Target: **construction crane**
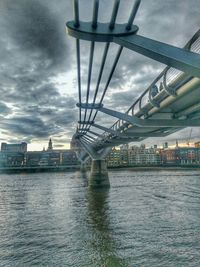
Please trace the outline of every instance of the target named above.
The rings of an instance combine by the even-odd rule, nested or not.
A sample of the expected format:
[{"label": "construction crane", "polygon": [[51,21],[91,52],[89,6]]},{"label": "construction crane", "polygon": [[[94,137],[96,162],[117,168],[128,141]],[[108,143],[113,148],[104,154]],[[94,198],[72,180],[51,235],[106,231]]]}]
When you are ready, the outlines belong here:
[{"label": "construction crane", "polygon": [[187,142],[186,141],[188,148],[190,145],[190,143],[192,132],[193,129],[191,127],[189,135]]}]

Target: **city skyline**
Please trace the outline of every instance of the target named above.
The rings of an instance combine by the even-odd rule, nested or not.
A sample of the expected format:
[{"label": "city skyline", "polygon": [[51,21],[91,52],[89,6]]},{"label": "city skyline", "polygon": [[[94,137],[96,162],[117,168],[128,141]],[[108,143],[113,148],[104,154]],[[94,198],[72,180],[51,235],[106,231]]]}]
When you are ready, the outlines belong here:
[{"label": "city skyline", "polygon": [[[162,148],[166,146],[166,143],[169,148],[172,148],[179,146],[177,147],[193,147],[195,146],[195,142],[199,142],[200,137],[199,139],[193,142],[191,139],[188,139],[187,142],[181,144],[177,138],[174,143],[174,141],[168,141],[163,139],[163,141],[161,145],[159,142],[159,144],[155,142],[151,144],[146,144],[145,141],[147,140],[143,140],[143,142],[133,142],[128,144],[129,147],[134,146],[141,147],[139,146],[145,145],[145,147],[150,148],[154,147],[156,144],[157,148]],[[51,139],[52,145],[52,150],[62,150],[71,149],[70,145],[70,143],[68,148],[54,146],[54,140],[50,137],[49,139],[44,142],[46,143],[40,144],[42,145],[37,148],[34,144],[32,147],[31,143],[24,143],[26,144],[27,144],[27,151],[48,151],[49,149],[49,143]],[[18,145],[23,143],[23,142],[18,141],[20,142],[18,143],[10,142],[12,143],[4,142],[0,143],[2,147],[2,144],[13,145]],[[121,149],[119,148],[127,144],[121,144],[123,145],[115,146],[113,147],[119,150]]]},{"label": "city skyline", "polygon": [[[1,68],[0,72],[1,80],[1,96],[0,107],[1,115],[0,128],[0,142],[14,142],[25,141],[32,150],[41,150],[45,142],[51,137],[56,148],[68,148],[72,136],[75,131],[78,114],[75,105],[78,100],[74,40],[65,34],[65,22],[72,19],[72,1],[60,0],[59,4],[54,1],[42,1],[34,0],[30,1],[18,0],[14,2],[9,0],[2,0],[0,4],[0,32],[2,37],[0,42]],[[196,0],[188,1],[165,1],[159,0],[152,2],[143,0],[135,21],[140,28],[139,33],[145,36],[181,47],[186,43],[199,28],[198,13],[200,2]],[[124,49],[119,63],[105,99],[105,106],[112,108],[118,106],[120,111],[125,111],[163,69],[163,65]],[[141,142],[151,145],[157,142],[160,146],[165,140],[174,144],[176,139],[185,144],[190,136],[190,128],[186,128],[166,138],[150,138]],[[112,1],[100,1],[100,15],[99,20],[105,21],[109,18],[112,8]],[[80,2],[82,11],[79,17],[83,20],[91,19],[92,1],[85,0]],[[121,1],[119,22],[125,21],[125,15],[130,8],[132,1]],[[108,116],[98,114],[97,120],[110,127],[114,120]],[[84,55],[81,59],[83,64],[82,74],[87,77],[86,69],[88,64],[88,55]],[[193,129],[191,140],[197,141],[200,134],[200,127]],[[98,52],[95,61],[95,66],[98,67],[98,58],[102,51],[97,45]],[[118,46],[112,45],[114,54]],[[112,55],[108,60],[107,65],[112,61]],[[107,10],[102,15],[101,9]],[[83,87],[87,84],[85,80]]]},{"label": "city skyline", "polygon": [[[152,147],[148,147],[144,144],[137,146],[133,146],[126,144],[123,145],[118,148],[113,147],[109,152],[105,159],[107,167],[119,167],[148,166],[180,166],[199,167],[200,161],[200,141],[191,146],[180,147],[177,141],[176,146],[171,148],[166,141],[161,148],[156,145]],[[50,137],[48,144],[48,147],[40,151],[28,151],[27,147],[27,143],[23,142],[19,144],[13,144],[1,143],[0,160],[0,171],[10,171],[23,170],[31,172],[35,170],[39,171],[44,170],[49,171],[49,166],[52,171],[72,168],[79,169],[81,162],[77,156],[76,149],[72,144],[72,148],[67,150],[63,149],[61,150],[53,149],[53,143]],[[85,167],[91,167],[92,161],[91,159],[85,162]]]}]

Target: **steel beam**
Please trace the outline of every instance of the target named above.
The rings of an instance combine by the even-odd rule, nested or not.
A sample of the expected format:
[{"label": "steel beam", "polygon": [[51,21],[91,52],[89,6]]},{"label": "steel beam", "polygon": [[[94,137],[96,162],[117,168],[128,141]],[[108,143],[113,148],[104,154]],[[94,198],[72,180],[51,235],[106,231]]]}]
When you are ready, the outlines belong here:
[{"label": "steel beam", "polygon": [[83,139],[82,141],[80,138],[79,142],[86,151],[90,156],[93,159],[101,159],[105,158],[105,156],[109,153],[109,149],[104,149],[102,148],[96,151],[91,145],[85,143]]},{"label": "steel beam", "polygon": [[87,142],[91,144],[94,142],[94,141],[90,139],[90,138],[85,135],[81,136],[81,138],[85,140]]},{"label": "steel beam", "polygon": [[98,140],[94,137],[88,134],[88,130],[87,132],[84,136],[88,137],[89,138],[94,141]]},{"label": "steel beam", "polygon": [[168,135],[168,134],[161,132],[160,133],[156,132],[144,132],[146,133],[142,132],[141,133],[132,131],[130,132],[125,132],[124,134],[128,136],[129,138],[133,137],[131,138],[138,137],[146,137],[144,138],[153,137],[163,137],[167,135]]},{"label": "steel beam", "polygon": [[101,125],[99,125],[95,123],[91,126],[93,126],[104,131],[109,133],[115,136],[124,137],[125,137],[127,136],[114,130],[110,128],[105,127]]},{"label": "steel beam", "polygon": [[150,119],[152,118],[145,119],[141,119],[133,115],[131,116],[125,113],[123,113],[106,108],[103,107],[98,109],[99,111],[104,113],[122,120],[128,122],[133,125],[140,127],[177,127],[175,128],[182,127],[199,127],[200,125],[200,120],[194,119],[181,119],[183,120],[175,119]]},{"label": "steel beam", "polygon": [[194,105],[189,107],[189,108],[183,110],[179,112],[175,115],[176,118],[176,116],[178,117],[188,115],[192,113],[200,112],[200,103],[198,103]]},{"label": "steel beam", "polygon": [[154,133],[150,132],[152,133],[133,133],[129,134],[129,136],[124,135],[127,137],[123,138],[125,137],[121,137],[114,139],[116,138],[112,138],[104,140],[103,139],[100,141],[106,141],[110,143],[123,142],[121,143],[126,142],[130,142],[137,141],[139,137],[140,138],[157,137],[163,137],[167,135],[169,135],[169,133]]},{"label": "steel beam", "polygon": [[125,47],[136,52],[160,62],[173,67],[189,74],[192,76],[199,77],[200,79],[200,55],[196,53],[170,45],[160,42],[138,35],[131,34],[133,35],[114,37],[113,41],[121,46]]},{"label": "steel beam", "polygon": [[103,137],[102,134],[100,134],[90,130],[87,130],[87,132],[92,134],[98,137],[102,138]]},{"label": "steel beam", "polygon": [[79,139],[79,141],[82,146],[90,156],[92,158],[96,158],[95,155],[96,154],[92,147],[84,142],[83,140]]}]

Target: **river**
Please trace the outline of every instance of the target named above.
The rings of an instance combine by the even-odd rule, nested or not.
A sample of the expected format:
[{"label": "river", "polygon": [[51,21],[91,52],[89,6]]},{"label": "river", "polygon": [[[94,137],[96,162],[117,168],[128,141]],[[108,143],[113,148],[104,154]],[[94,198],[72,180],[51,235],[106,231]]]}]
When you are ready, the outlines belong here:
[{"label": "river", "polygon": [[23,174],[0,175],[0,266],[8,267],[41,266],[108,267],[128,266],[133,267],[155,267],[159,266],[174,267],[200,267],[200,171],[142,171],[120,170],[109,172],[111,186],[110,190],[89,190],[87,186],[87,178],[85,174],[79,172]]}]

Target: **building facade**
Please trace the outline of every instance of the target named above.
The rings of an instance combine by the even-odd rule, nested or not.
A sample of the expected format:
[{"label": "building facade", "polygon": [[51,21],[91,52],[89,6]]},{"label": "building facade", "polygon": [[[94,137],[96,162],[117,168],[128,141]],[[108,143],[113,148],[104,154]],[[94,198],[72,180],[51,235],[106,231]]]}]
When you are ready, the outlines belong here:
[{"label": "building facade", "polygon": [[51,138],[49,141],[47,150],[43,149],[43,151],[27,151],[27,145],[26,143],[16,144],[9,144],[3,143],[1,144],[0,161],[0,166],[1,168],[10,167],[31,167],[54,166],[62,166],[77,165],[79,164],[75,151],[70,149],[62,150],[55,150],[54,151],[53,146]]},{"label": "building facade", "polygon": [[167,165],[195,165],[200,164],[200,148],[196,147],[175,147],[177,148],[169,149],[165,149],[161,151],[161,158],[162,164]]},{"label": "building facade", "polygon": [[23,153],[27,152],[27,143],[25,142],[23,142],[19,144],[13,144],[1,143],[1,151],[4,152],[18,152]]},{"label": "building facade", "polygon": [[119,149],[117,149],[114,147],[109,154],[106,159],[107,163],[107,166],[110,167],[116,167],[121,166],[121,154]]},{"label": "building facade", "polygon": [[159,149],[158,151],[157,147],[153,148],[146,148],[145,145],[141,145],[140,147],[135,146],[131,147],[128,151],[128,154],[129,166],[140,165],[158,165],[161,163],[161,159]]}]

